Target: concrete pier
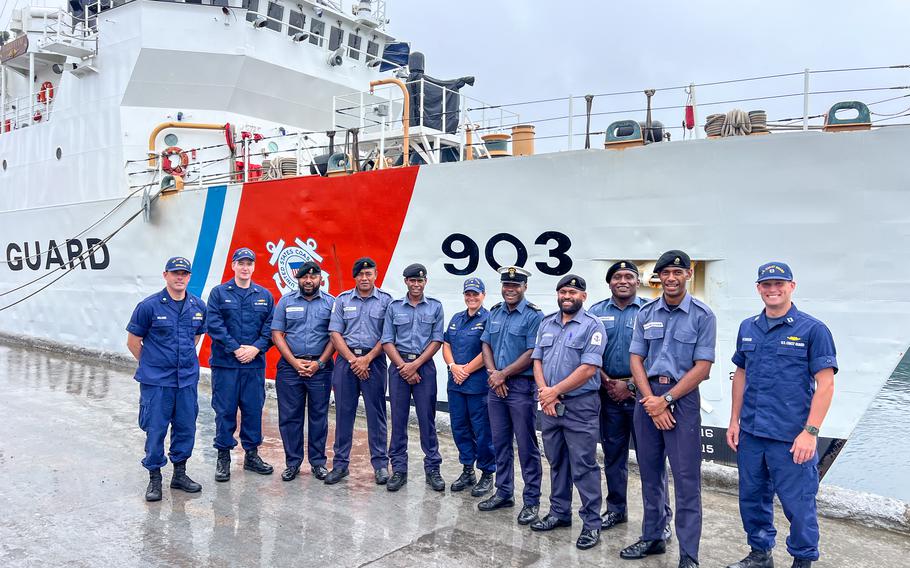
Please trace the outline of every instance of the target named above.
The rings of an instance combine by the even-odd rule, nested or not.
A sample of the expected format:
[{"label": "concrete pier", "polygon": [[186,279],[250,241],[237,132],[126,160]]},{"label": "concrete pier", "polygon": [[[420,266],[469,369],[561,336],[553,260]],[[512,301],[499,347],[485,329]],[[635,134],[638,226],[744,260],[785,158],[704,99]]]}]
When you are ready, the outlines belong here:
[{"label": "concrete pier", "polygon": [[[192,496],[166,488],[172,471],[165,469],[164,501],[148,504],[142,499],[148,476],[140,464],[144,435],[137,426],[138,388],[129,370],[71,356],[0,345],[0,564],[4,566],[497,566],[624,566],[632,568],[676,567],[677,557],[675,539],[666,555],[635,562],[618,559],[619,550],[637,539],[641,518],[641,495],[636,473],[630,476],[630,522],[604,533],[599,547],[581,552],[573,546],[582,524],[576,516],[573,527],[540,535],[514,523],[519,508],[480,514],[470,493],[434,493],[424,483],[417,432],[411,433],[411,478],[398,494],[373,484],[363,423],[358,423],[349,478],[333,487],[313,479],[306,464],[297,480],[285,484],[278,475],[285,466],[274,399],[267,400],[262,457],[276,467],[275,475],[262,476],[242,471],[242,451],[234,451],[231,482],[214,482],[213,418],[207,386],[200,384],[196,449],[187,472],[204,487],[202,492]],[[848,521],[821,519],[821,566],[906,567],[910,554],[908,535],[864,527]],[[705,516],[700,565],[707,567],[724,566],[743,557],[747,550],[734,495],[706,490],[702,493]],[[440,434],[444,478],[450,484],[461,471],[450,435]],[[786,521],[778,512],[779,545],[775,550],[777,566],[791,565],[784,544]],[[547,510],[549,480],[545,474],[542,514]]]}]

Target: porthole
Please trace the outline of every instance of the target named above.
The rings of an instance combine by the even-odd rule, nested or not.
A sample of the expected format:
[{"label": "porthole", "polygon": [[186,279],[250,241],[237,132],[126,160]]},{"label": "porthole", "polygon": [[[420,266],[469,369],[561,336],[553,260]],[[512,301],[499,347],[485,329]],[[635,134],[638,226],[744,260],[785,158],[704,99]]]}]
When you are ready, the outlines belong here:
[{"label": "porthole", "polygon": [[58,161],[59,160],[62,158],[62,149],[61,147],[57,147],[56,150],[55,155]]},{"label": "porthole", "polygon": [[169,146],[175,146],[177,145],[179,141],[178,137],[174,134],[172,133],[168,133],[164,138],[164,142]]},{"label": "porthole", "polygon": [[278,152],[279,148],[278,144],[276,142],[272,141],[268,143],[268,148],[269,152],[273,153]]},{"label": "porthole", "polygon": [[7,170],[7,161],[4,159],[2,162],[2,170],[5,171]]}]

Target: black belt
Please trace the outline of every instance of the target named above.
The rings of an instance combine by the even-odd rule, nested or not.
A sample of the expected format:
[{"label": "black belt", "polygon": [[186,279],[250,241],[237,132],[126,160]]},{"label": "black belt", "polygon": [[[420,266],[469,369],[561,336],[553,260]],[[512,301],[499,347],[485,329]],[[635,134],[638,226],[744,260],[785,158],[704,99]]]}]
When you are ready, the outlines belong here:
[{"label": "black belt", "polygon": [[399,352],[399,354],[402,358],[403,359],[407,361],[413,361],[417,359],[420,355],[418,354],[409,353],[405,353]]},{"label": "black belt", "polygon": [[509,377],[509,379],[525,379],[533,381],[535,380],[533,375],[517,375]]},{"label": "black belt", "polygon": [[624,377],[618,377],[610,376],[608,375],[611,380],[615,380],[627,382],[632,380],[634,378],[630,376]]},{"label": "black belt", "polygon": [[558,396],[559,400],[573,399],[580,398],[585,396],[599,394],[595,389],[590,391],[586,391],[578,394],[563,394]]},{"label": "black belt", "polygon": [[294,357],[297,359],[305,360],[307,361],[311,361],[318,360],[321,355],[295,355]]},{"label": "black belt", "polygon": [[677,382],[676,380],[668,376],[664,376],[652,376],[648,378],[650,382],[655,382],[659,384],[673,384]]}]

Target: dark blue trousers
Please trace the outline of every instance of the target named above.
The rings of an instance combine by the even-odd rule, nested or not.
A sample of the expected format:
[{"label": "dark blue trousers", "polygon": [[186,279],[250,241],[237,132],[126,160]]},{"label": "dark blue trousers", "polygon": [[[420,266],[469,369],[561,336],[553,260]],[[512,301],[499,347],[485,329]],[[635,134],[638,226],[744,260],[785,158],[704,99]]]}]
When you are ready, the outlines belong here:
[{"label": "dark blue trousers", "polygon": [[[636,441],[633,423],[636,400],[634,396],[622,402],[614,402],[604,389],[600,389],[601,408],[600,417],[601,442],[604,455],[604,470],[607,486],[607,510],[621,514],[627,514],[628,461],[630,437],[634,445]],[[672,512],[667,502],[666,510],[668,524],[672,519]],[[665,493],[669,495],[667,486]]]},{"label": "dark blue trousers", "polygon": [[[644,508],[644,518],[642,526],[642,539],[647,540],[657,540],[661,538],[664,527],[668,524],[667,509],[668,501],[666,463],[668,457],[673,474],[676,509],[675,527],[680,551],[697,562],[702,526],[701,485],[701,422],[699,393],[697,388],[674,403],[676,424],[672,430],[664,431],[658,430],[641,405],[637,403],[634,414],[634,425],[637,444],[637,454],[640,470]],[[651,388],[655,396],[662,396],[672,388],[672,384],[662,385],[652,381]]]},{"label": "dark blue trousers", "polygon": [[304,452],[304,422],[306,418],[307,440],[307,457],[311,466],[325,465],[326,461],[325,448],[328,430],[328,411],[331,388],[332,361],[310,378],[304,378],[283,359],[278,364],[276,376],[276,392],[278,401],[279,429],[285,451],[287,467],[297,467],[302,464]]},{"label": "dark blue trousers", "polygon": [[581,501],[579,512],[585,530],[600,529],[602,521],[600,515],[602,497],[599,466],[596,460],[596,448],[599,437],[599,426],[600,400],[596,391],[590,393],[562,399],[566,409],[563,417],[553,417],[542,414],[542,435],[545,453],[551,467],[551,479],[550,514],[563,520],[571,520],[572,514],[573,482],[578,491]]},{"label": "dark blue trousers", "polygon": [[507,380],[509,391],[506,398],[501,398],[491,391],[488,397],[488,410],[496,459],[496,479],[497,495],[512,499],[514,491],[514,461],[513,440],[517,443],[520,466],[524,483],[523,502],[525,506],[538,505],[540,500],[542,472],[541,456],[536,433],[536,415],[537,405],[534,395],[536,388],[532,378],[517,377]]},{"label": "dark blue trousers", "polygon": [[491,473],[495,471],[495,455],[493,447],[487,405],[488,392],[477,394],[468,394],[448,389],[448,402],[453,438],[459,452],[459,463],[472,466],[476,463],[478,469],[485,473]]},{"label": "dark blue trousers", "polygon": [[421,447],[424,453],[424,468],[426,472],[439,470],[442,460],[439,452],[435,421],[437,394],[436,369],[434,361],[431,359],[419,368],[420,382],[413,385],[407,383],[399,374],[394,365],[389,367],[389,389],[392,429],[389,456],[393,472],[408,473],[408,420],[410,409],[410,401],[413,399],[419,427]]},{"label": "dark blue trousers", "polygon": [[739,479],[740,512],[750,547],[768,551],[775,546],[776,530],[773,523],[773,495],[778,494],[785,516],[790,523],[790,534],[786,541],[788,553],[795,558],[818,561],[819,532],[816,509],[816,496],[819,484],[818,455],[804,464],[795,464],[789,451],[792,443],[757,437],[741,430],[737,455]]},{"label": "dark blue trousers", "polygon": [[215,415],[216,434],[214,440],[214,448],[232,450],[237,444],[234,434],[237,428],[237,413],[239,408],[241,417],[240,436],[242,447],[246,450],[257,449],[262,442],[262,414],[265,401],[265,368],[238,368],[212,367],[212,397],[211,402]]},{"label": "dark blue trousers", "polygon": [[198,407],[197,384],[180,388],[148,385],[140,383],[140,405],[138,423],[141,429],[146,433],[145,456],[141,463],[146,469],[153,470],[163,468],[167,463],[164,452],[164,441],[170,426],[170,445],[168,457],[173,464],[185,461],[191,456],[194,445]]},{"label": "dark blue trousers", "polygon": [[349,363],[341,357],[337,358],[335,369],[332,376],[332,383],[335,394],[336,417],[333,468],[348,469],[359,396],[363,396],[366,413],[371,464],[374,469],[384,468],[388,466],[387,447],[388,443],[386,398],[387,378],[387,362],[385,354],[381,354],[371,362],[368,380],[362,380],[351,371]]}]

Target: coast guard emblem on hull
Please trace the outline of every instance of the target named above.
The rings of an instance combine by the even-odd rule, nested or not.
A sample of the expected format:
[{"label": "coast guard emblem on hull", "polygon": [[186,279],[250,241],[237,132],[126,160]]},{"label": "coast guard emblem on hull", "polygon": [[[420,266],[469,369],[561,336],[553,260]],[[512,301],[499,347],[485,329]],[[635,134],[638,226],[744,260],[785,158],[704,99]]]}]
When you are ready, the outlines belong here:
[{"label": "coast guard emblem on hull", "polygon": [[[295,276],[297,270],[304,263],[310,261],[321,263],[324,258],[316,252],[317,242],[311,238],[305,242],[296,237],[295,242],[297,246],[285,246],[285,242],[280,238],[277,243],[269,242],[266,246],[267,251],[272,254],[269,263],[277,268],[277,272],[273,274],[273,278],[282,295],[298,289],[298,285]],[[329,274],[323,270],[322,274],[323,278],[322,289],[327,292],[329,288]]]}]

